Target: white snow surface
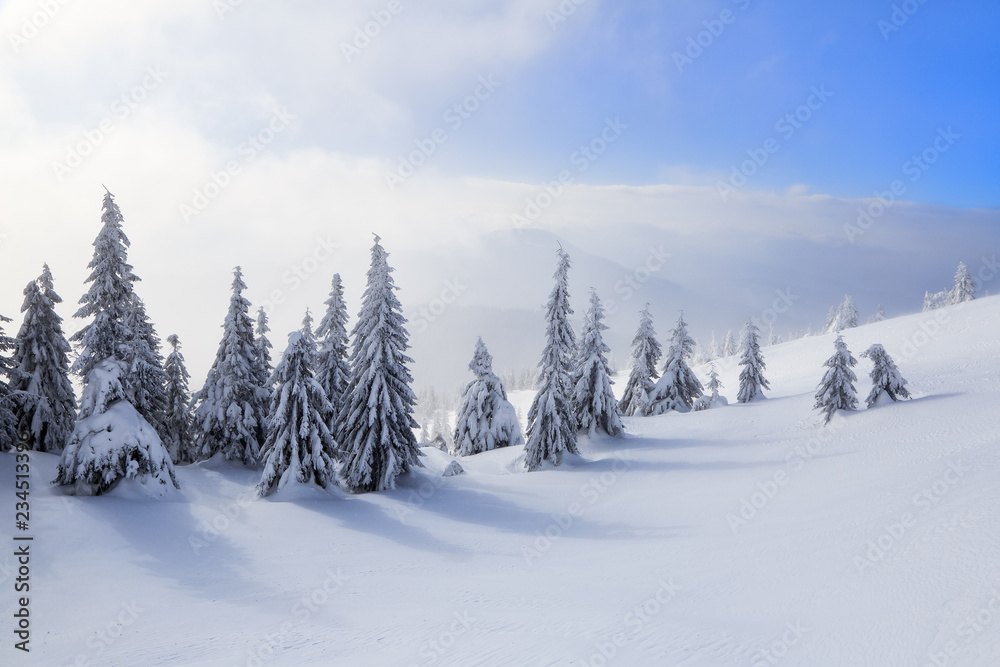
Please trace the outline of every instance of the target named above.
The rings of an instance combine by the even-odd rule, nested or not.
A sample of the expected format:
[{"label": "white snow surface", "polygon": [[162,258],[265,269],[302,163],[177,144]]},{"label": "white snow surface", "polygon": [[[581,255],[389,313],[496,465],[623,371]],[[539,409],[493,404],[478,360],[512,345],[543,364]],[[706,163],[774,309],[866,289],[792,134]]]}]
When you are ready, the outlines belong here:
[{"label": "white snow surface", "polygon": [[[908,380],[913,400],[837,415],[825,428],[811,404],[834,338],[828,334],[763,348],[771,389],[767,401],[735,404],[736,358],[715,361],[731,405],[707,411],[625,419],[626,439],[580,439],[581,456],[530,474],[515,472],[524,447],[511,447],[461,459],[466,475],[440,476],[452,457],[425,447],[424,468],[401,477],[396,490],[360,495],[332,494],[251,500],[260,473],[217,460],[176,469],[181,489],[166,499],[66,497],[47,483],[55,476],[56,455],[32,454],[31,654],[14,651],[9,629],[0,649],[0,665],[46,665],[615,665],[1000,665],[1000,409],[1000,296],[846,330],[843,338],[856,354],[880,341]],[[14,560],[7,548],[0,557],[3,614],[12,625]],[[0,492],[13,499],[14,456],[0,454]],[[870,362],[859,360],[857,391],[867,393]],[[4,534],[13,523],[13,501],[0,510]],[[754,513],[733,531],[731,518],[755,503]],[[516,406],[531,396],[512,391]]]}]

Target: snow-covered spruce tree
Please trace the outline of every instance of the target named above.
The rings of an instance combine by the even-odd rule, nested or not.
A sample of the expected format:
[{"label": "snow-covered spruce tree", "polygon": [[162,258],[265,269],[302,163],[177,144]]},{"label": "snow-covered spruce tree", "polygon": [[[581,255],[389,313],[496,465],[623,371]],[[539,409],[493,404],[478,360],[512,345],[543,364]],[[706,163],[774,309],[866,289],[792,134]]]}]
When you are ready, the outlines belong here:
[{"label": "snow-covered spruce tree", "polygon": [[857,308],[853,300],[849,295],[845,295],[843,302],[838,306],[831,309],[827,324],[827,333],[835,333],[848,328],[852,328],[858,326],[859,320],[859,316]]},{"label": "snow-covered spruce tree", "polygon": [[257,314],[255,334],[256,336],[255,342],[258,350],[259,385],[269,387],[269,383],[273,370],[271,354],[272,345],[267,337],[267,333],[271,331],[268,322],[268,318],[264,307],[259,307]]},{"label": "snow-covered spruce tree", "polygon": [[781,342],[781,337],[773,330],[773,325],[769,325],[768,343],[769,347],[775,345]]},{"label": "snow-covered spruce tree", "polygon": [[240,267],[235,267],[230,304],[223,326],[224,332],[213,365],[210,369],[204,387],[193,396],[195,425],[199,457],[207,458],[221,452],[227,460],[239,460],[246,465],[254,465],[260,460],[261,448],[265,437],[267,406],[270,396],[268,388],[260,384],[260,353],[253,335],[253,324],[248,314],[249,302],[242,295],[245,285]]},{"label": "snow-covered spruce tree", "polygon": [[125,343],[130,337],[126,321],[132,307],[133,284],[137,279],[127,261],[127,249],[130,243],[122,228],[123,217],[111,193],[106,191],[103,202],[102,220],[103,226],[94,242],[94,255],[87,267],[92,270],[86,281],[90,286],[80,300],[80,307],[74,316],[80,318],[95,318],[71,337],[71,341],[78,342],[79,354],[71,370],[82,376],[84,383],[89,381],[89,372],[104,360],[110,358],[124,360],[126,356]]},{"label": "snow-covered spruce tree", "polygon": [[0,451],[9,451],[17,439],[17,421],[14,411],[13,395],[10,388],[10,381],[15,375],[15,368],[11,359],[8,355],[8,350],[13,350],[16,346],[15,340],[5,335],[3,329],[3,323],[12,321],[7,317],[0,314]]},{"label": "snow-covered spruce tree", "polygon": [[[333,408],[333,418],[335,421],[341,410],[350,373],[350,366],[348,362],[348,347],[349,341],[346,328],[348,317],[341,278],[339,274],[334,274],[329,298],[325,302],[327,309],[317,330],[317,334],[320,338],[316,367],[316,376]],[[332,421],[330,425],[334,430],[335,425]]]},{"label": "snow-covered spruce tree", "polygon": [[379,491],[394,488],[396,478],[414,466],[423,466],[413,429],[418,427],[412,415],[416,398],[411,388],[412,377],[406,364],[413,362],[405,353],[409,346],[405,322],[386,254],[376,235],[358,319],[352,331],[351,373],[338,423],[337,439],[344,457],[340,480],[353,492]]},{"label": "snow-covered spruce tree", "polygon": [[825,422],[829,422],[837,410],[857,410],[856,390],[853,383],[857,379],[855,373],[851,370],[857,363],[844,342],[842,336],[838,335],[835,341],[835,353],[823,364],[827,368],[816,395],[816,403],[813,408],[819,410],[825,415]]},{"label": "snow-covered spruce tree", "polygon": [[590,307],[585,317],[573,379],[575,384],[573,399],[577,428],[592,435],[600,431],[612,437],[622,437],[623,431],[618,404],[612,390],[611,374],[606,355],[611,349],[604,343],[602,331],[609,329],[604,323],[604,309],[596,292],[593,288],[590,294]]},{"label": "snow-covered spruce tree", "polygon": [[123,382],[128,399],[144,418],[161,434],[164,427],[167,406],[166,377],[163,365],[163,358],[159,351],[160,341],[146,314],[143,301],[133,291],[126,313],[125,320],[127,331],[125,340],[122,346],[126,372]]},{"label": "snow-covered spruce tree", "polygon": [[720,357],[720,349],[718,344],[716,340],[716,336],[714,331],[712,331],[711,337],[707,352],[709,360],[712,361]]},{"label": "snow-covered spruce tree", "polygon": [[885,320],[886,318],[883,307],[881,303],[879,303],[876,310],[875,314],[871,317],[870,322],[880,322]]},{"label": "snow-covered spruce tree", "polygon": [[944,307],[948,302],[949,296],[949,292],[943,291],[931,294],[930,292],[925,291],[922,310],[925,312]]},{"label": "snow-covered spruce tree", "polygon": [[735,355],[739,351],[738,344],[731,328],[727,332],[724,338],[722,346],[722,356],[730,356]]},{"label": "snow-covered spruce tree", "polygon": [[948,294],[947,304],[952,305],[974,300],[976,289],[975,284],[969,271],[964,263],[960,262],[958,266],[953,287]]},{"label": "snow-covered spruce tree", "polygon": [[619,403],[620,412],[625,416],[645,415],[648,409],[650,396],[654,388],[654,382],[659,376],[656,370],[662,351],[660,344],[656,339],[648,302],[640,314],[640,322],[632,343],[632,365],[622,398]]},{"label": "snow-covered spruce tree", "polygon": [[690,356],[693,341],[687,332],[682,312],[671,334],[671,342],[667,352],[663,371],[650,398],[648,414],[657,415],[672,411],[686,412],[690,410],[695,400],[703,394],[702,385],[688,365],[687,360]]},{"label": "snow-covered spruce tree", "polygon": [[171,460],[157,433],[128,400],[122,381],[126,371],[124,362],[112,357],[104,360],[89,371],[80,406],[80,415],[58,465],[56,483],[70,488],[68,492],[78,495],[100,495],[112,489],[125,479],[133,479],[145,485],[154,483],[153,492],[162,493],[170,485],[179,489]]},{"label": "snow-covered spruce tree", "polygon": [[709,374],[709,380],[705,387],[710,391],[710,394],[698,398],[694,403],[694,410],[699,411],[721,406],[729,405],[727,399],[719,394],[718,391],[723,385],[719,379],[714,363],[710,365]]},{"label": "snow-covered spruce tree", "polygon": [[274,372],[276,387],[271,403],[263,456],[265,460],[262,476],[256,490],[261,497],[266,496],[285,486],[290,481],[305,484],[312,482],[323,488],[337,481],[334,462],[337,457],[337,445],[329,430],[332,408],[323,389],[313,375],[310,364],[314,354],[314,344],[301,332],[293,332],[289,337],[289,344]]},{"label": "snow-covered spruce tree", "polygon": [[492,367],[492,358],[481,338],[478,338],[469,369],[477,376],[465,386],[453,436],[456,455],[467,456],[508,446],[525,444],[514,407],[508,402],[505,389],[499,377],[494,374]]},{"label": "snow-covered spruce tree", "polygon": [[740,347],[741,351],[739,365],[743,367],[739,377],[740,382],[737,399],[741,403],[747,403],[763,396],[762,389],[769,389],[769,384],[762,374],[766,367],[761,353],[759,341],[759,329],[752,321],[748,321],[744,328]]},{"label": "snow-covered spruce tree", "polygon": [[24,301],[21,309],[24,319],[16,339],[16,349],[13,357],[14,375],[10,384],[15,396],[12,402],[17,424],[17,431],[24,437],[29,448],[37,451],[61,452],[72,433],[76,416],[76,402],[73,388],[68,376],[70,346],[62,330],[61,319],[53,307],[62,300],[54,290],[52,277],[48,266],[44,265],[42,273],[36,281],[30,281],[24,291]]},{"label": "snow-covered spruce tree", "polygon": [[525,448],[525,467],[529,471],[539,468],[546,459],[556,466],[561,463],[563,452],[578,454],[576,439],[576,426],[572,401],[573,391],[571,372],[576,352],[575,337],[568,318],[572,311],[569,302],[568,285],[569,255],[560,247],[557,253],[558,265],[554,276],[556,283],[550,295],[546,313],[546,342],[539,365],[541,369],[537,383],[539,388],[528,414],[527,442]]},{"label": "snow-covered spruce tree", "polygon": [[160,434],[173,462],[178,463],[193,463],[198,457],[192,430],[193,417],[190,409],[189,374],[186,368],[184,358],[180,350],[180,341],[175,333],[166,338],[171,347],[171,351],[165,362],[167,406],[164,421],[164,428]]},{"label": "snow-covered spruce tree", "polygon": [[867,407],[870,408],[884,401],[884,396],[894,401],[904,398],[910,398],[910,394],[905,386],[907,382],[901,375],[893,360],[880,344],[873,344],[859,356],[863,358],[870,358],[873,363],[873,368],[870,374],[873,387],[866,400]]}]

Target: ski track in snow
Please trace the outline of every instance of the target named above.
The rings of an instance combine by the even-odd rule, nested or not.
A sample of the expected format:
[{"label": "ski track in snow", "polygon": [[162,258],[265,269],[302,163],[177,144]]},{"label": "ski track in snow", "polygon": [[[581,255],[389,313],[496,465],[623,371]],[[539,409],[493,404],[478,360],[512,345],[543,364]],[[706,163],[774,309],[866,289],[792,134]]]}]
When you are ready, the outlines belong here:
[{"label": "ski track in snow", "polygon": [[[824,361],[832,353],[834,335],[822,335],[764,348],[769,398],[750,405],[735,404],[738,367],[717,362],[729,408],[624,421],[630,435],[623,441],[581,438],[582,458],[568,457],[561,468],[512,475],[521,447],[461,459],[467,474],[440,478],[451,456],[425,448],[424,468],[400,480],[396,491],[356,496],[303,489],[274,500],[242,500],[260,474],[214,461],[176,469],[182,489],[162,500],[63,497],[52,485],[57,457],[40,453],[32,457],[32,653],[14,652],[9,632],[0,651],[0,664],[59,665],[574,665],[722,665],[929,665],[953,642],[947,665],[1000,665],[1000,612],[976,627],[968,623],[991,603],[1000,583],[1000,336],[1000,296],[957,307],[927,344],[911,344],[930,314],[899,318],[842,332],[854,356],[880,341],[908,380],[914,400],[837,416],[826,427],[811,406]],[[7,560],[0,556],[3,613],[9,620],[14,606]],[[753,497],[764,503],[734,532],[727,518]],[[0,490],[13,497],[13,457],[0,454]],[[869,361],[855,367],[860,407],[868,393]],[[0,510],[4,536],[13,522],[13,501]],[[526,413],[531,393],[511,392],[511,400]]]}]

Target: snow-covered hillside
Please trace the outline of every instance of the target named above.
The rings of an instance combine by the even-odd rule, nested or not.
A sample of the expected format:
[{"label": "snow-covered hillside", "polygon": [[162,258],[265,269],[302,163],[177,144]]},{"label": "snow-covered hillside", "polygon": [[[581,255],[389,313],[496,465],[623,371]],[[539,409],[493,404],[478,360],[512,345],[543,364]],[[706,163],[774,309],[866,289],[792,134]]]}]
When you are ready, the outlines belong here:
[{"label": "snow-covered hillside", "polygon": [[[730,407],[626,420],[627,440],[582,440],[583,457],[535,473],[519,473],[520,446],[461,459],[465,475],[440,477],[451,457],[425,447],[425,468],[403,478],[395,491],[352,496],[313,489],[278,493],[273,500],[248,500],[260,473],[212,461],[176,469],[181,490],[162,502],[125,496],[125,488],[99,498],[64,497],[52,486],[57,456],[32,454],[32,653],[16,665],[587,665],[752,665],[1000,665],[1000,296],[848,330],[843,337],[856,357],[875,341],[883,344],[907,379],[914,400],[838,416],[826,427],[811,406],[824,361],[833,353],[833,335],[806,338],[763,349],[772,390],[762,403],[736,405],[736,363],[717,364]],[[0,454],[0,491],[13,498],[14,457]],[[0,567],[4,587],[16,576],[15,558],[5,548]],[[858,365],[858,395],[867,395],[869,361]],[[0,664],[14,664],[9,631],[0,651]],[[2,530],[13,524],[13,501],[3,503]],[[526,412],[530,396],[514,391],[511,399]]]}]

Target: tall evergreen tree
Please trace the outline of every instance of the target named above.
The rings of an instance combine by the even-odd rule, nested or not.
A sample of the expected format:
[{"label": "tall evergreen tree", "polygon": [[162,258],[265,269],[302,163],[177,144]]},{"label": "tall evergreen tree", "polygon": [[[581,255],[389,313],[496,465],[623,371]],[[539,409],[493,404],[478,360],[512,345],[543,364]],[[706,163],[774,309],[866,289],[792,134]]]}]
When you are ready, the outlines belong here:
[{"label": "tall evergreen tree", "polygon": [[838,410],[857,410],[856,390],[853,383],[857,378],[851,369],[858,363],[850,352],[842,338],[839,334],[835,341],[835,353],[823,364],[827,368],[816,395],[816,402],[814,408],[820,410],[824,415],[827,423],[831,420],[834,413]]},{"label": "tall evergreen tree", "polygon": [[556,282],[547,304],[546,321],[546,342],[539,365],[541,369],[537,383],[539,388],[528,414],[527,442],[525,448],[525,467],[530,471],[539,468],[545,459],[558,466],[565,450],[578,455],[576,439],[576,425],[572,402],[573,394],[571,369],[576,350],[575,336],[569,322],[569,315],[573,313],[569,303],[568,283],[569,255],[560,247],[557,254],[559,261],[554,277]]},{"label": "tall evergreen tree", "polygon": [[259,496],[267,496],[293,481],[304,484],[312,482],[323,488],[337,481],[334,463],[337,454],[337,445],[329,430],[332,408],[323,389],[316,380],[310,367],[315,345],[301,332],[293,332],[289,337],[289,343],[274,373],[276,387],[269,411],[267,434],[263,455],[265,462],[261,480],[257,487]]},{"label": "tall evergreen tree", "polygon": [[81,375],[85,384],[90,371],[103,360],[111,357],[122,359],[126,356],[122,346],[129,337],[126,321],[133,293],[133,282],[139,279],[132,273],[132,266],[127,263],[127,251],[130,243],[122,228],[123,217],[111,193],[107,190],[103,200],[102,219],[102,228],[94,242],[94,255],[87,267],[92,270],[86,281],[91,286],[80,300],[80,307],[74,316],[80,318],[95,318],[70,338],[79,343],[80,352],[71,370]]},{"label": "tall evergreen tree", "polygon": [[162,439],[173,462],[178,463],[191,463],[198,459],[192,426],[193,418],[190,407],[189,376],[183,355],[180,351],[180,341],[175,333],[166,338],[171,347],[171,351],[165,362],[167,406],[162,433]]},{"label": "tall evergreen tree", "polygon": [[737,399],[741,403],[747,403],[763,396],[762,389],[769,389],[769,383],[763,376],[763,372],[766,368],[760,348],[759,339],[759,330],[752,321],[748,321],[743,331],[741,345],[741,354],[739,364],[743,367],[739,377],[740,382]]},{"label": "tall evergreen tree", "polygon": [[710,361],[720,358],[720,349],[718,344],[716,340],[716,336],[714,331],[712,331],[710,342],[708,348],[707,354]]},{"label": "tall evergreen tree", "polygon": [[194,395],[193,400],[199,456],[207,458],[221,452],[227,460],[238,460],[247,465],[254,465],[260,460],[261,448],[264,441],[269,390],[260,384],[260,352],[253,335],[253,324],[248,314],[249,303],[242,293],[245,288],[240,267],[235,267],[230,304],[223,326],[224,332],[213,365],[209,371],[204,387]]},{"label": "tall evergreen tree", "polygon": [[144,302],[133,292],[131,296],[125,318],[126,336],[122,348],[126,371],[123,381],[128,399],[143,417],[161,434],[165,426],[167,405],[166,384],[166,376],[163,366],[163,358],[159,351],[160,340],[146,314]]},{"label": "tall evergreen tree", "polygon": [[897,401],[902,398],[910,398],[910,394],[905,386],[907,382],[901,375],[893,360],[881,344],[875,343],[859,356],[863,358],[870,358],[874,364],[870,375],[873,386],[866,400],[867,407],[871,408],[879,402],[884,395],[893,401]]},{"label": "tall evergreen tree", "polygon": [[733,334],[732,329],[729,329],[726,334],[723,341],[722,348],[723,356],[734,356],[739,350],[737,341]]},{"label": "tall evergreen tree", "polygon": [[681,313],[678,319],[677,324],[671,333],[671,342],[666,357],[663,372],[651,396],[648,414],[657,415],[672,411],[686,412],[690,410],[695,400],[703,394],[702,385],[688,365],[686,360],[690,357],[694,342],[687,332],[686,324]]},{"label": "tall evergreen tree", "polygon": [[632,342],[632,366],[619,407],[623,415],[631,416],[647,414],[650,397],[655,387],[654,382],[659,376],[656,370],[662,351],[654,330],[648,302],[640,314],[640,324]]},{"label": "tall evergreen tree", "polygon": [[259,378],[258,382],[261,386],[270,387],[270,380],[273,370],[271,354],[272,345],[267,337],[267,333],[271,331],[268,318],[264,308],[260,307],[257,312],[256,327],[255,331],[256,337],[255,342],[258,350],[259,368]]},{"label": "tall evergreen tree", "polygon": [[[317,330],[317,334],[320,338],[320,344],[316,367],[316,376],[333,408],[334,422],[343,407],[344,397],[350,374],[350,367],[348,360],[347,310],[340,274],[334,274],[329,298],[325,302],[327,309]],[[330,426],[334,429],[333,421]]]},{"label": "tall evergreen tree", "polygon": [[454,446],[458,455],[468,456],[495,449],[525,443],[515,410],[508,401],[505,389],[499,377],[494,374],[492,367],[492,358],[481,338],[478,338],[469,369],[477,376],[465,387],[457,417],[454,435]]},{"label": "tall evergreen tree", "polygon": [[3,329],[3,323],[12,321],[7,317],[0,314],[0,451],[9,451],[17,439],[17,420],[14,410],[14,396],[11,391],[10,384],[11,380],[17,378],[14,364],[7,352],[16,348],[15,340],[5,335]]},{"label": "tall evergreen tree", "polygon": [[73,388],[68,376],[70,346],[64,335],[61,325],[62,319],[55,311],[55,304],[63,301],[55,291],[49,266],[44,265],[42,273],[36,281],[30,281],[24,291],[25,298],[21,309],[24,319],[17,337],[13,364],[15,371],[10,387],[16,393],[13,402],[18,432],[26,437],[28,447],[37,451],[60,452],[72,433],[76,416],[76,402]]},{"label": "tall evergreen tree", "polygon": [[955,277],[954,285],[948,296],[947,304],[958,304],[975,299],[976,286],[968,269],[964,263],[960,261]]},{"label": "tall evergreen tree", "polygon": [[341,479],[352,492],[382,491],[394,487],[396,478],[414,466],[423,467],[413,429],[418,427],[412,415],[416,398],[411,388],[412,377],[407,366],[413,360],[404,353],[409,347],[405,322],[386,254],[376,235],[361,308],[352,332],[351,373],[340,418],[337,438],[344,456]]},{"label": "tall evergreen tree", "polygon": [[587,431],[591,436],[600,431],[613,437],[621,437],[623,433],[619,408],[611,387],[613,383],[606,355],[611,349],[604,343],[602,331],[609,329],[604,323],[604,309],[596,292],[593,288],[590,295],[590,307],[586,315],[573,377],[575,384],[573,401],[575,412],[575,418],[578,429]]}]

